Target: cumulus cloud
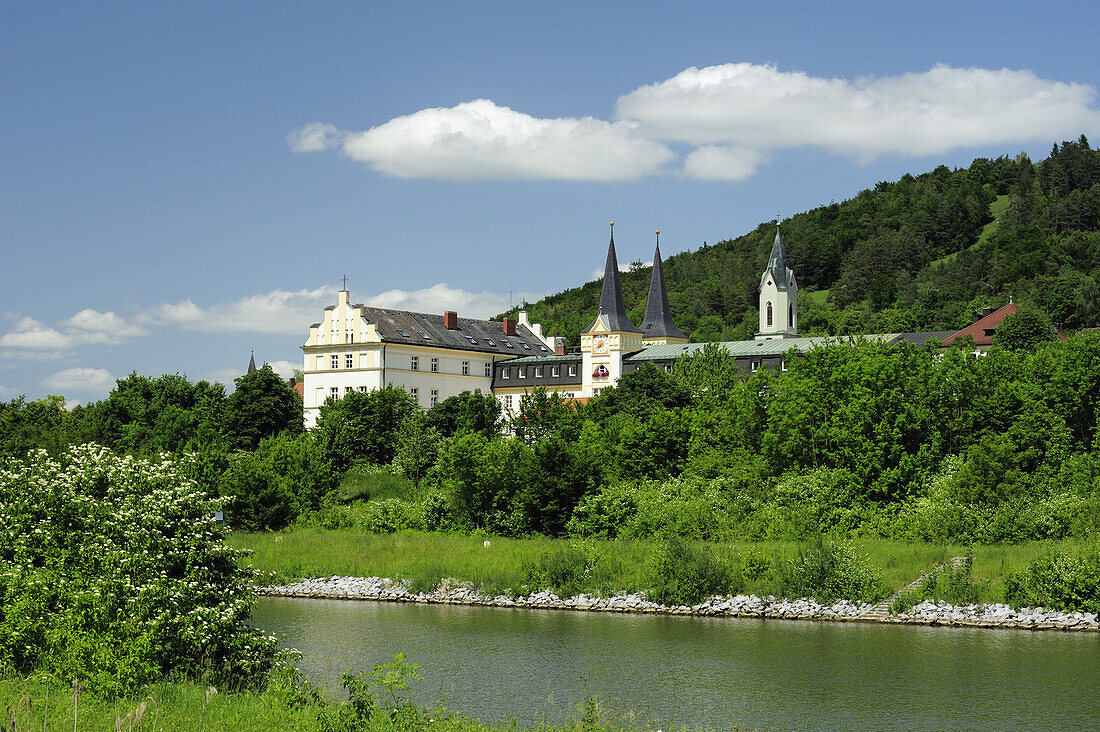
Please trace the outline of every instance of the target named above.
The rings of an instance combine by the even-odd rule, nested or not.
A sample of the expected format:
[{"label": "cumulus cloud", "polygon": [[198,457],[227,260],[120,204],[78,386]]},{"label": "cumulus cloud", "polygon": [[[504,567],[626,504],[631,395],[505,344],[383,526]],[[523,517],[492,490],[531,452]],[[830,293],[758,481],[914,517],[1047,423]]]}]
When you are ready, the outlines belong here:
[{"label": "cumulus cloud", "polygon": [[292,151],[297,153],[316,152],[338,146],[343,135],[334,125],[318,122],[310,122],[298,128],[287,135],[287,141]]},{"label": "cumulus cloud", "polygon": [[654,139],[677,141],[704,146],[688,157],[685,173],[713,177],[722,157],[731,153],[705,146],[728,145],[760,153],[779,148],[809,145],[867,160],[882,154],[925,155],[941,153],[953,148],[1059,138],[1100,128],[1100,112],[1093,107],[1097,90],[1087,85],[1046,80],[1027,70],[960,68],[938,65],[926,72],[854,79],[823,78],[796,71],[785,72],[772,65],[739,63],[688,69],[667,80],[636,89],[618,100],[617,117],[640,122],[638,132]]},{"label": "cumulus cloud", "polygon": [[329,125],[311,123],[291,133],[289,140],[294,151],[321,150],[341,140],[344,154],[378,171],[398,177],[457,180],[530,179],[610,181],[631,180],[658,173],[675,155],[666,145],[637,135],[637,124],[628,120],[612,122],[592,118],[535,118],[483,98],[448,108],[432,108],[401,116],[365,131],[340,133]]},{"label": "cumulus cloud", "polygon": [[119,345],[148,333],[142,328],[129,322],[112,312],[101,312],[86,308],[60,324],[59,328],[48,326],[33,318],[27,317],[19,318],[11,331],[0,336],[0,347],[39,350],[61,351],[85,344]]},{"label": "cumulus cloud", "polygon": [[[445,283],[439,283],[427,288],[416,290],[407,290],[393,289],[366,298],[363,303],[370,306],[383,307],[420,312],[439,313],[449,310],[457,311],[462,317],[480,318],[484,319],[508,310],[510,306],[508,294],[483,291],[477,293],[451,287]],[[512,303],[532,302],[541,298],[546,293],[531,293],[526,292],[512,294]]]},{"label": "cumulus cloud", "polygon": [[743,147],[714,145],[706,145],[689,152],[684,163],[684,174],[690,177],[708,180],[720,180],[737,181],[747,179],[754,174],[758,165],[763,161],[764,157],[759,151]]},{"label": "cumulus cloud", "polygon": [[57,372],[41,380],[42,386],[49,390],[106,393],[115,385],[115,378],[105,369],[81,367],[76,367]]},{"label": "cumulus cloud", "polygon": [[308,324],[316,321],[324,307],[335,303],[337,290],[329,285],[318,288],[293,291],[275,290],[267,293],[248,296],[234,301],[202,307],[189,300],[155,306],[148,312],[157,323],[186,330],[210,332],[256,332],[276,334],[302,333]]}]

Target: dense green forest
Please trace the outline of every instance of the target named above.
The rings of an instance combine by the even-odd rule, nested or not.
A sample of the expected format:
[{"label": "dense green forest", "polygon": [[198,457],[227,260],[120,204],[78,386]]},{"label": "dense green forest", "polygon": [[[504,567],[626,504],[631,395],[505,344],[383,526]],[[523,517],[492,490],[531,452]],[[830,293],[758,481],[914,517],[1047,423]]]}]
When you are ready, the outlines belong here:
[{"label": "dense green forest", "polygon": [[[882,182],[847,201],[822,206],[782,221],[782,231],[788,259],[799,280],[799,326],[804,336],[959,329],[968,324],[972,310],[1014,301],[1042,309],[1052,322],[1068,329],[1097,325],[1100,311],[1100,155],[1082,134],[1079,140],[1055,145],[1048,158],[1035,164],[1026,156],[975,159],[968,168],[951,170],[943,166],[919,176],[906,175],[895,183]],[[675,323],[697,342],[750,339],[757,326],[757,289],[776,227],[768,221],[746,235],[668,257],[664,269]],[[602,282],[596,280],[525,306],[531,320],[576,346],[579,331],[593,319]],[[624,295],[632,322],[642,322],[650,277],[648,268],[638,264],[622,276]]]}]

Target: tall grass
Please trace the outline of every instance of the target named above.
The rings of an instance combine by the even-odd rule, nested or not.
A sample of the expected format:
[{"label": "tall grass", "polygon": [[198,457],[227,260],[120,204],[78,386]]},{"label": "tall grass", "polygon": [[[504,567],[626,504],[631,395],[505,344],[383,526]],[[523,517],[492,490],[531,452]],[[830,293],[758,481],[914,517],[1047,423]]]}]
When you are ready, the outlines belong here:
[{"label": "tall grass", "polygon": [[[345,576],[380,576],[409,580],[417,591],[434,588],[442,578],[454,578],[490,593],[545,588],[528,586],[548,555],[553,555],[574,544],[573,540],[538,538],[517,539],[443,534],[368,534],[347,530],[298,529],[281,534],[233,533],[230,544],[254,551],[245,561],[280,583],[308,577]],[[590,583],[584,591],[601,594],[650,590],[646,566],[663,543],[656,540],[623,541],[590,539],[583,541],[585,552],[596,557]],[[952,557],[966,555],[968,547],[875,540],[857,540],[850,543],[893,592]],[[777,541],[709,544],[714,556],[741,573],[736,592],[779,595],[782,587],[775,573],[776,564],[794,559],[804,544]],[[972,575],[979,589],[978,602],[1001,602],[1004,598],[1003,576],[1020,570],[1055,548],[1072,549],[1081,542],[1067,542],[973,547]]]}]

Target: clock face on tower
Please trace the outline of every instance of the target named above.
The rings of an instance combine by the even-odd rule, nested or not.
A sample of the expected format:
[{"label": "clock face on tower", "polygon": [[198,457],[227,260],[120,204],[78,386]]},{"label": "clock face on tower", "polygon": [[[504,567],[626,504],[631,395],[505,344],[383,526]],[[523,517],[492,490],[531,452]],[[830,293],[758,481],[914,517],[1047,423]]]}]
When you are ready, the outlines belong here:
[{"label": "clock face on tower", "polygon": [[593,337],[593,352],[600,354],[607,353],[609,344],[607,335],[598,335]]}]

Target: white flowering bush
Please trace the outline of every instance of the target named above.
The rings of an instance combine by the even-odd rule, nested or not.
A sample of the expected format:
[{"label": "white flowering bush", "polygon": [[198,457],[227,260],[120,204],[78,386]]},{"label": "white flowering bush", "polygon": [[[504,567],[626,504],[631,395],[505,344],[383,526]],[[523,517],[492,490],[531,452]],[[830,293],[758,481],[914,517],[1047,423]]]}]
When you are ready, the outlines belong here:
[{"label": "white flowering bush", "polygon": [[239,568],[239,551],[225,546],[223,530],[214,517],[222,501],[208,497],[169,459],[153,460],[119,456],[98,445],[72,447],[57,460],[40,451],[0,469],[0,663],[16,673],[41,672],[106,693],[118,693],[167,677],[203,678],[241,685],[260,680],[271,667],[276,653],[275,639],[247,626],[253,600],[250,571]]}]

